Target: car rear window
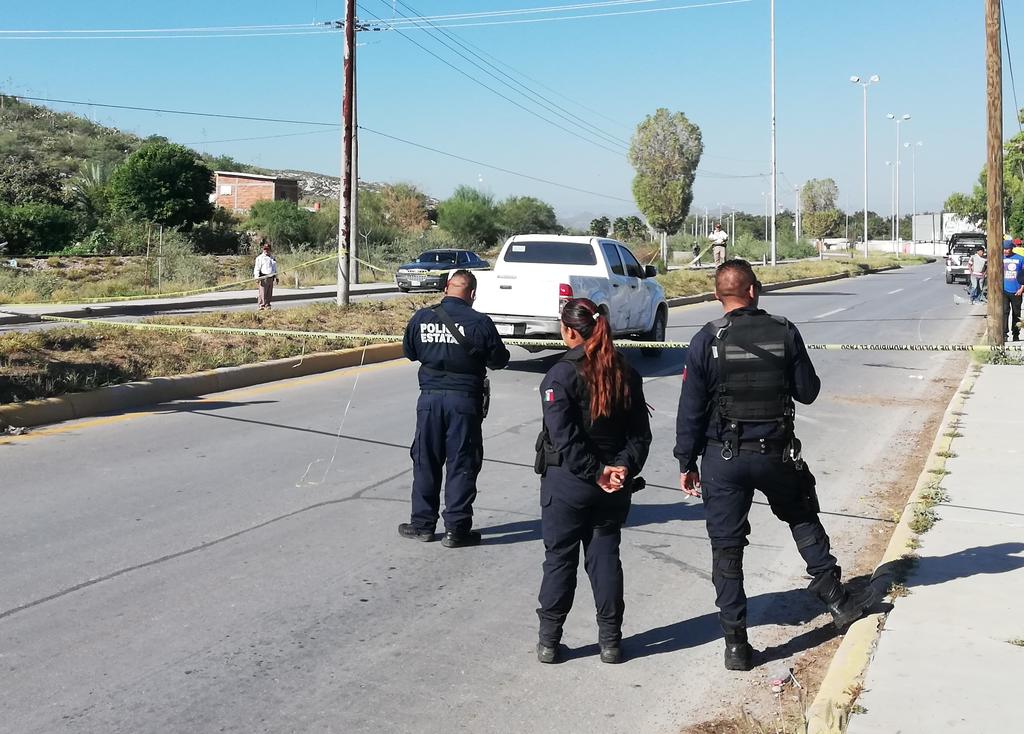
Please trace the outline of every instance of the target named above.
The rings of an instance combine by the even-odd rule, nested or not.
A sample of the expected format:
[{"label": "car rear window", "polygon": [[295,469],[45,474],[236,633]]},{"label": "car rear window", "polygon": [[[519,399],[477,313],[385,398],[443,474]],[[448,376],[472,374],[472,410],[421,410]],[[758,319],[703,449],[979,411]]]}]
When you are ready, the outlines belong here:
[{"label": "car rear window", "polygon": [[456,252],[425,252],[421,253],[417,261],[427,263],[439,263],[456,264]]},{"label": "car rear window", "polygon": [[503,258],[505,262],[573,265],[595,265],[597,261],[593,248],[590,244],[555,242],[523,242],[511,244],[506,250]]}]

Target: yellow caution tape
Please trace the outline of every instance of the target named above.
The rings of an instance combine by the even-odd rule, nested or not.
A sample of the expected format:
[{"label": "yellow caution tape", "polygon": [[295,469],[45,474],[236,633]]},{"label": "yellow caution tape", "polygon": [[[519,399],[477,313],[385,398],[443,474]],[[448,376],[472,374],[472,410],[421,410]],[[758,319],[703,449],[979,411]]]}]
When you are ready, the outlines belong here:
[{"label": "yellow caution tape", "polygon": [[[142,322],[124,322],[42,315],[38,317],[41,321],[60,322],[91,326],[101,326],[156,331],[314,338],[329,340],[364,341],[393,343],[402,341],[402,335],[373,334],[232,327],[220,327]],[[958,344],[805,344],[807,350],[820,351],[891,351],[914,352],[986,352],[995,349],[1010,351],[1024,351],[1024,344],[1011,344],[1002,346]],[[615,341],[615,345],[620,348],[665,349],[684,349],[689,347],[689,342],[675,341],[656,342],[624,339]],[[564,350],[567,346],[560,340],[509,338],[503,340],[506,345],[543,349]]]}]

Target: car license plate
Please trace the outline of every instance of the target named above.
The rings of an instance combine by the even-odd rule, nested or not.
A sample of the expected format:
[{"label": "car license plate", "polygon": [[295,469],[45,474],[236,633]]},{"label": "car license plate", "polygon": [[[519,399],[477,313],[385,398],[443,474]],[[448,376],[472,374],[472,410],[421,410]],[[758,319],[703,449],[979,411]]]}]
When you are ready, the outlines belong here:
[{"label": "car license plate", "polygon": [[514,325],[510,324],[496,324],[496,329],[499,335],[503,335],[504,336],[509,335],[509,336],[514,334]]},{"label": "car license plate", "polygon": [[422,281],[418,280],[410,280],[410,286],[420,286]]}]

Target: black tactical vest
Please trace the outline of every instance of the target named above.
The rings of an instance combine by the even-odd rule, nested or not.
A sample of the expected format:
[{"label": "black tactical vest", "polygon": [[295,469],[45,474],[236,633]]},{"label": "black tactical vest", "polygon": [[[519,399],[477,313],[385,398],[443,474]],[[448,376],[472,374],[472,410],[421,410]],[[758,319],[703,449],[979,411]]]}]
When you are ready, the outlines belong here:
[{"label": "black tactical vest", "polygon": [[723,425],[723,429],[741,439],[742,424],[778,422],[791,430],[794,411],[789,375],[792,358],[788,324],[785,318],[764,314],[747,314],[737,317],[726,316],[711,323],[715,337],[712,348],[719,372],[719,386],[714,412]]}]

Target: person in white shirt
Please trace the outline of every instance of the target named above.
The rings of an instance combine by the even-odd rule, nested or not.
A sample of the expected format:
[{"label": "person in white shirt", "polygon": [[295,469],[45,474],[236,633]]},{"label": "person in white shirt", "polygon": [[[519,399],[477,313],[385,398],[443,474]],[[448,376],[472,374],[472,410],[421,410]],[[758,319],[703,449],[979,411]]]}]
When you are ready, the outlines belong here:
[{"label": "person in white shirt", "polygon": [[968,271],[970,283],[970,293],[971,303],[974,304],[981,300],[988,300],[984,298],[984,283],[987,273],[987,260],[985,256],[985,249],[979,246],[976,251],[969,260],[968,265]]},{"label": "person in white shirt", "polygon": [[261,254],[257,256],[254,266],[253,277],[260,278],[258,285],[258,310],[270,309],[274,283],[277,279],[277,263],[271,252],[271,247],[269,243],[263,242]]},{"label": "person in white shirt", "polygon": [[728,233],[721,229],[721,225],[716,223],[714,229],[709,238],[713,244],[713,253],[714,263],[716,267],[722,264],[726,259],[726,243],[729,238]]}]

